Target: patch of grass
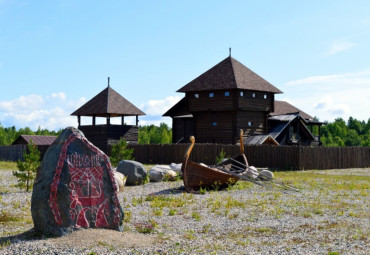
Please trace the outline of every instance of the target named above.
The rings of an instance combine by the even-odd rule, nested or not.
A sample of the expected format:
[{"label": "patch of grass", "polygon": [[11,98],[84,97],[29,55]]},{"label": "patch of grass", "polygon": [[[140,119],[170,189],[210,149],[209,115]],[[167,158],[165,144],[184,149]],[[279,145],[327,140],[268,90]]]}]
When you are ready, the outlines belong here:
[{"label": "patch of grass", "polygon": [[156,208],[153,210],[153,214],[156,216],[162,216],[163,214],[163,209],[161,208]]},{"label": "patch of grass", "polygon": [[189,230],[185,232],[184,237],[189,240],[193,240],[197,238],[196,237],[193,230]]},{"label": "patch of grass", "polygon": [[141,198],[133,198],[131,204],[134,206],[141,205],[142,204],[144,200],[143,197],[139,197]]},{"label": "patch of grass", "polygon": [[340,253],[335,251],[332,251],[328,252],[328,255],[340,255]]},{"label": "patch of grass", "polygon": [[148,234],[153,232],[155,227],[152,223],[148,222],[146,223],[135,223],[134,225],[136,229],[139,233]]},{"label": "patch of grass", "polygon": [[161,195],[157,196],[156,196],[151,195],[146,197],[146,201],[148,201],[150,202],[150,206],[155,208],[155,207],[159,208],[170,207],[170,208],[177,207],[182,207],[186,204],[184,199],[178,197]]},{"label": "patch of grass", "polygon": [[197,220],[195,221],[200,221],[201,219],[201,215],[197,212],[192,212],[192,215],[191,215],[193,219]]},{"label": "patch of grass", "polygon": [[16,162],[4,161],[0,161],[0,170],[18,170],[17,165],[17,163]]},{"label": "patch of grass", "polygon": [[201,233],[208,233],[212,225],[209,223],[205,225],[204,224],[202,228]]},{"label": "patch of grass", "polygon": [[11,242],[9,239],[3,242],[0,242],[0,249],[10,245],[11,243]]},{"label": "patch of grass", "polygon": [[115,247],[113,245],[103,241],[99,241],[96,243],[100,246],[107,247],[110,251],[114,251],[115,249]]},{"label": "patch of grass", "polygon": [[168,213],[169,216],[173,216],[178,213],[177,212],[177,211],[171,208],[169,211],[169,215]]},{"label": "patch of grass", "polygon": [[132,212],[127,210],[125,210],[124,213],[124,222],[129,223],[131,220],[132,216]]},{"label": "patch of grass", "polygon": [[0,223],[13,222],[18,222],[23,220],[24,219],[20,217],[12,214],[6,210],[1,210],[0,213]]}]

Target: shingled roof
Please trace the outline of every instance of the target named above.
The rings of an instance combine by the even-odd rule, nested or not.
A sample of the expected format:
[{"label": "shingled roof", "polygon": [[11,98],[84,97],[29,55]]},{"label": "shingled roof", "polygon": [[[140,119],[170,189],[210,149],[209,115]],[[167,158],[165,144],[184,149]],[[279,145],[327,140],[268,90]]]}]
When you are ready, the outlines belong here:
[{"label": "shingled roof", "polygon": [[235,89],[242,89],[260,91],[276,93],[283,93],[275,87],[258,75],[235,59],[230,56],[225,59],[198,77],[181,88],[177,92],[203,91],[212,90]]},{"label": "shingled roof", "polygon": [[93,116],[104,117],[111,116],[109,117],[128,116],[145,115],[145,113],[143,112],[123,97],[109,86],[102,91],[93,98],[78,109],[70,115],[79,116]]},{"label": "shingled roof", "polygon": [[173,106],[165,113],[161,116],[170,116],[168,117],[183,116],[189,115],[191,114],[187,109],[186,98],[184,97],[177,103]]},{"label": "shingled roof", "polygon": [[50,145],[55,141],[57,137],[55,136],[34,135],[33,135],[20,135],[12,144],[12,145],[21,144],[29,144],[32,138],[33,143],[36,145]]},{"label": "shingled roof", "polygon": [[313,120],[313,117],[303,111],[288,103],[289,102],[275,100],[274,103],[274,112],[272,112],[271,111],[270,116],[273,116],[287,114],[293,114],[297,113],[298,114],[303,118],[307,120]]}]

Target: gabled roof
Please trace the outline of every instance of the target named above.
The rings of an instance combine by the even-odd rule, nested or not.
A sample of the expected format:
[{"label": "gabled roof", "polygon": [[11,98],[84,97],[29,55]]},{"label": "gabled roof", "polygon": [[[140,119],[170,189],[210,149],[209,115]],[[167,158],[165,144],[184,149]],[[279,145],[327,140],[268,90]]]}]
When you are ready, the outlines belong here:
[{"label": "gabled roof", "polygon": [[260,91],[276,93],[283,93],[275,87],[258,75],[235,59],[230,56],[225,59],[201,75],[178,90],[177,92],[203,91],[212,90],[235,89],[240,89]]},{"label": "gabled roof", "polygon": [[[275,121],[273,127],[269,130],[268,134],[272,136],[275,139],[279,138],[278,137],[282,132],[291,122],[297,118],[305,124],[307,124],[307,122],[302,116],[297,113],[295,114],[286,114],[273,116],[268,118],[269,121]],[[305,125],[301,126],[306,130],[313,140],[314,139],[315,139],[310,131],[309,131]]]},{"label": "gabled roof", "polygon": [[248,136],[245,141],[247,145],[255,145],[272,144],[277,146],[280,144],[270,135],[251,135],[253,136]]},{"label": "gabled roof", "polygon": [[270,116],[282,115],[287,114],[298,114],[303,118],[307,120],[313,120],[313,117],[303,111],[288,103],[289,102],[275,100],[274,103],[274,112],[272,112],[271,111]]},{"label": "gabled roof", "polygon": [[145,115],[145,113],[143,112],[123,97],[109,86],[102,91],[93,98],[78,109],[70,115],[81,116],[91,116],[95,115],[96,116],[104,117],[111,116],[109,117],[126,116]]},{"label": "gabled roof", "polygon": [[50,145],[55,141],[57,137],[56,136],[52,136],[34,135],[20,135],[12,144],[12,145],[19,144],[29,144],[32,138],[33,143],[36,145]]}]

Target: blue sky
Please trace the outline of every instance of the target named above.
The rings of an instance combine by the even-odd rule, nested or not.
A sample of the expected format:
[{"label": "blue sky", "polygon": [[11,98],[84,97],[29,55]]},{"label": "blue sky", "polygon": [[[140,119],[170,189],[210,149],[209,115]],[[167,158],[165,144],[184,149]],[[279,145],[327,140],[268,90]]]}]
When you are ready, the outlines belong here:
[{"label": "blue sky", "polygon": [[[171,123],[171,119],[160,117],[163,113],[184,96],[178,89],[221,61],[228,56],[229,47],[232,47],[232,56],[285,93],[276,96],[277,100],[286,100],[307,113],[322,120],[332,121],[339,116],[347,120],[349,116],[366,121],[370,116],[370,1],[217,1],[77,1],[69,0],[37,1],[0,0],[0,123],[5,126],[57,129],[77,125],[77,119],[68,115],[107,86],[107,76],[111,77],[111,87],[145,112],[148,116],[140,117],[140,125],[148,124]],[[135,119],[126,119],[129,123]]]}]

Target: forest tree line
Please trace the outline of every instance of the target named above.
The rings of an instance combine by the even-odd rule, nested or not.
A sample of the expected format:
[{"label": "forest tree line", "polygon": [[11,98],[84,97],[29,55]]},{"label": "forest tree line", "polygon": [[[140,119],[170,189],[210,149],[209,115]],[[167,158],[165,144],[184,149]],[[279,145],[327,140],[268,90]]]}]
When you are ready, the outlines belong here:
[{"label": "forest tree line", "polygon": [[[159,127],[154,125],[143,126],[139,126],[139,133],[138,142],[141,144],[167,144],[172,143],[172,130],[166,123],[161,123]],[[21,135],[45,135],[58,136],[63,130],[54,131],[50,131],[45,129],[38,128],[35,132],[28,127],[18,129],[14,126],[10,127],[3,127],[0,122],[0,145],[10,145]]]},{"label": "forest tree line", "polygon": [[[370,118],[367,122],[358,120],[354,118],[350,117],[347,122],[340,118],[335,119],[335,121],[330,123],[328,122],[321,127],[321,141],[324,146],[370,146]],[[139,144],[168,144],[172,143],[172,130],[166,123],[161,123],[159,127],[154,125],[139,126],[139,133],[138,140]],[[53,135],[58,136],[63,130],[55,131],[51,131],[39,128],[35,131],[33,131],[28,127],[17,129],[14,127],[3,127],[0,122],[0,145],[9,145],[17,139],[19,135]],[[318,130],[317,128],[313,130],[314,135],[318,135]]]}]

